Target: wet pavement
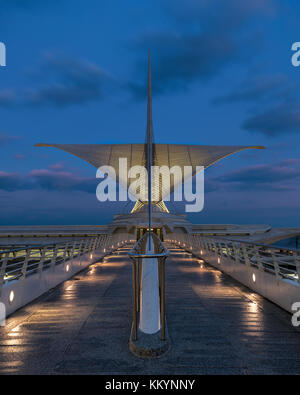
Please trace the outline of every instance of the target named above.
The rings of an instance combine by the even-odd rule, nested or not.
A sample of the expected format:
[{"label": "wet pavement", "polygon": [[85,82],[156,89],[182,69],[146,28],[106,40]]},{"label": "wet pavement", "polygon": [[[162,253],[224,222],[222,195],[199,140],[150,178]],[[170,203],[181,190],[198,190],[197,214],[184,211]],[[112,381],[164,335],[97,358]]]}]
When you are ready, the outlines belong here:
[{"label": "wet pavement", "polygon": [[300,374],[300,331],[292,326],[290,315],[221,272],[201,262],[184,251],[169,247],[172,253],[166,263],[166,308],[168,329],[171,341],[171,350],[159,359],[146,360],[135,357],[129,352],[128,343],[131,326],[132,289],[131,284],[131,263],[127,255],[128,249],[122,248],[115,254],[107,257],[49,292],[36,301],[23,308],[8,318],[6,326],[0,329],[0,374],[279,374]]}]

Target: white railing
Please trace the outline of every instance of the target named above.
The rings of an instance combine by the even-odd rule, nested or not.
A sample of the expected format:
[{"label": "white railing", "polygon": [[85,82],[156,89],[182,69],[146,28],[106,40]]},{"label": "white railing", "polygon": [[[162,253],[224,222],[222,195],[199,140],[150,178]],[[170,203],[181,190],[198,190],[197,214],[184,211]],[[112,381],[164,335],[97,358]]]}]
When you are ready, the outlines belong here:
[{"label": "white railing", "polygon": [[267,272],[273,274],[279,279],[285,278],[300,283],[300,250],[290,249],[238,240],[234,240],[215,237],[207,237],[196,234],[190,234],[172,233],[164,240],[181,247],[200,256],[209,253],[217,258],[218,263],[224,262],[223,258],[229,259],[232,263],[237,264],[245,265],[249,267],[254,267],[263,272]]},{"label": "white railing", "polygon": [[[152,234],[154,246],[153,253],[147,252],[147,241],[149,236],[148,232],[138,240],[129,253],[129,255],[132,261],[133,279],[133,340],[137,340],[137,332],[139,317],[141,308],[140,304],[143,299],[142,293],[143,277],[143,265],[147,265],[147,260],[157,259],[158,277],[159,304],[161,328],[161,340],[165,341],[165,265],[165,261],[169,254],[169,252],[165,246],[156,234]],[[149,283],[151,277],[148,272],[146,275],[146,279]],[[154,291],[151,286],[151,298],[153,298]]]},{"label": "white railing", "polygon": [[113,235],[102,234],[95,236],[85,237],[79,240],[40,245],[34,245],[17,248],[0,248],[0,297],[4,285],[12,281],[23,281],[33,274],[42,273],[49,269],[65,263],[66,261],[74,259],[84,254],[88,254],[92,262],[94,251],[100,249],[103,255],[107,254],[126,243],[133,242],[132,235],[124,233]]}]

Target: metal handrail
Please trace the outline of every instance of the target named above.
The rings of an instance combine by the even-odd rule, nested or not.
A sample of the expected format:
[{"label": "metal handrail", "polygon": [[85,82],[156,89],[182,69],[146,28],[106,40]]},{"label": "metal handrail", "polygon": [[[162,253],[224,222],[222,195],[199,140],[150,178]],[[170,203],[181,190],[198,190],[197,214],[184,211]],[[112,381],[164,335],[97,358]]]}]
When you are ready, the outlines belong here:
[{"label": "metal handrail", "polygon": [[166,257],[171,253],[167,252],[166,253],[156,254],[135,254],[129,253],[127,254],[131,257],[138,258],[157,258]]},{"label": "metal handrail", "polygon": [[[69,242],[67,241],[63,241],[55,243],[37,244],[29,244],[23,247],[14,248],[7,250],[1,250],[1,245],[0,248],[0,255],[9,252],[16,252],[25,250],[30,249],[37,249],[41,248],[55,246],[64,245]],[[106,234],[102,233],[104,234],[100,234],[97,236],[87,236],[83,238],[78,240],[74,240],[74,243],[80,242],[82,240],[89,240],[90,238],[94,239],[100,236],[105,235],[107,236],[107,234]]]},{"label": "metal handrail", "polygon": [[300,253],[300,249],[296,249],[283,247],[279,246],[272,245],[259,243],[255,242],[247,241],[243,240],[226,238],[220,237],[215,237],[201,236],[197,234],[193,234],[193,236],[198,236],[203,238],[212,239],[219,241],[223,241],[227,242],[230,241],[235,243],[250,244],[255,246],[264,247],[270,249],[274,249],[282,251],[292,252],[296,252]]},{"label": "metal handrail", "polygon": [[277,246],[255,243],[243,240],[239,240],[215,237],[209,237],[196,234],[174,234],[168,234],[168,241],[175,242],[181,246],[189,248],[196,252],[206,250],[217,255],[219,261],[224,256],[229,259],[231,259],[236,263],[249,265],[270,273],[276,275],[277,279],[286,278],[290,280],[300,282],[300,250],[284,248]]},{"label": "metal handrail", "polygon": [[13,248],[9,250],[0,251],[0,297],[1,295],[3,286],[7,283],[13,281],[23,281],[30,275],[38,272],[41,273],[50,268],[54,268],[59,265],[63,264],[67,261],[83,255],[83,254],[95,251],[97,249],[101,248],[105,254],[129,241],[132,242],[131,236],[126,233],[112,235],[100,234],[95,237],[86,237],[79,240],[78,239],[69,241],[36,245],[32,245],[24,248]]}]

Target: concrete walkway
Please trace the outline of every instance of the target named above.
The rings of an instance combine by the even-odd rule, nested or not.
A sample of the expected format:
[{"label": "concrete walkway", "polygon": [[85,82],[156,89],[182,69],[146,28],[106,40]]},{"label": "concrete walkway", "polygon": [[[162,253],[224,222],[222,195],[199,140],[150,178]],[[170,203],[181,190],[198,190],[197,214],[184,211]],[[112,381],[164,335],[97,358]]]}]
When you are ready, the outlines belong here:
[{"label": "concrete walkway", "polygon": [[32,304],[25,307],[8,319],[6,327],[0,329],[0,373],[23,374],[242,374],[273,374],[277,373],[300,374],[300,332],[291,326],[289,314],[234,281],[220,272],[208,266],[201,268],[198,260],[180,250],[172,249],[172,255],[166,262],[166,277],[167,322],[172,344],[170,352],[158,360],[145,360],[134,357],[129,351],[128,344],[131,322],[131,264],[126,255],[127,249],[120,249],[118,254],[109,257],[56,288]]}]

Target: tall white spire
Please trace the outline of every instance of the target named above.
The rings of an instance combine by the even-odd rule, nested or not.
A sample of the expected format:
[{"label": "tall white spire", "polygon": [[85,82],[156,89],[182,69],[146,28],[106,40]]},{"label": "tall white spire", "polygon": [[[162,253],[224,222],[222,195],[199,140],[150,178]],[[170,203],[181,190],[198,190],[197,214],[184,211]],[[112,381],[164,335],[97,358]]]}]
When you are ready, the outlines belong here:
[{"label": "tall white spire", "polygon": [[152,139],[153,135],[152,114],[152,98],[151,75],[151,53],[149,48],[148,69],[148,85],[147,116],[147,142],[146,146],[147,148],[147,160],[148,182],[148,210],[149,242],[149,247],[150,249],[151,237],[152,213],[152,202],[151,204],[152,198],[152,177],[151,170],[153,158],[153,144]]}]

